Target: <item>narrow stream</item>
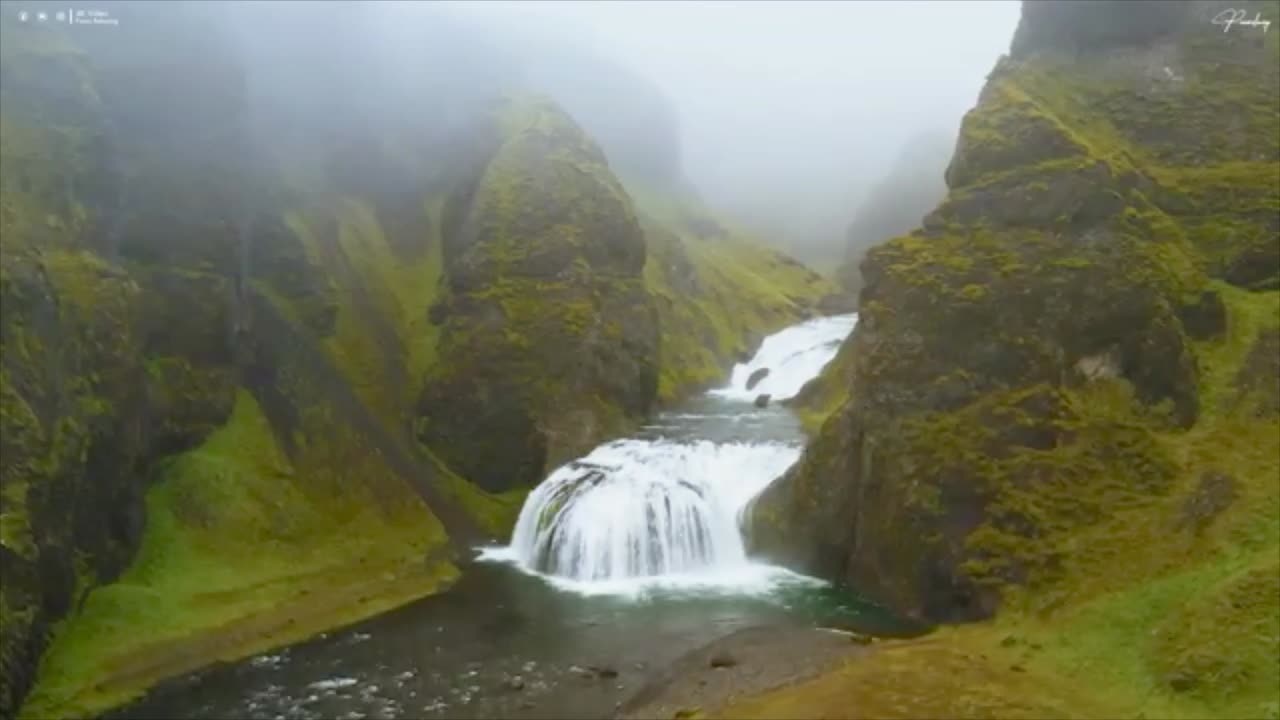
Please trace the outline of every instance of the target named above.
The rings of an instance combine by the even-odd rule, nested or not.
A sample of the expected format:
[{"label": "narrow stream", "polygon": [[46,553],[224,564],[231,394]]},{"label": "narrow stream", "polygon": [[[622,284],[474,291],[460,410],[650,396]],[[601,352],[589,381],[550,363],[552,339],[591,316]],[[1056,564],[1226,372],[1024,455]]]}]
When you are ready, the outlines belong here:
[{"label": "narrow stream", "polygon": [[[483,549],[452,590],[292,647],[167,682],[138,702],[109,715],[121,718],[351,718],[441,717],[456,718],[606,718],[654,672],[694,648],[750,625],[849,625],[871,633],[896,634],[908,628],[856,597],[785,569],[754,562],[744,554],[739,519],[754,497],[799,457],[804,437],[792,413],[775,403],[760,409],[752,401],[765,392],[778,401],[792,395],[827,363],[853,327],[854,315],[811,320],[768,337],[752,362],[737,366],[729,384],[661,414],[634,437],[609,443],[556,471],[530,495],[509,546]],[[771,372],[748,391],[749,376],[764,366]]]}]

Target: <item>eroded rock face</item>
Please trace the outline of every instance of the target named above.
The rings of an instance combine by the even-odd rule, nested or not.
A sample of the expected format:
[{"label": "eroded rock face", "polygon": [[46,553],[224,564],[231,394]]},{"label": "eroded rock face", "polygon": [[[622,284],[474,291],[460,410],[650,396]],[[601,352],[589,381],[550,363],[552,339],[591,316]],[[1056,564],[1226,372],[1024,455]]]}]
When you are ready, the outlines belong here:
[{"label": "eroded rock face", "polygon": [[[1002,58],[964,124],[948,174],[949,195],[916,232],[870,250],[861,266],[860,321],[838,366],[846,398],[802,458],[756,505],[752,534],[761,549],[826,576],[846,581],[899,611],[931,620],[969,620],[993,614],[1008,584],[1046,586],[1057,577],[1071,534],[1108,516],[1114,492],[1141,504],[1168,493],[1176,467],[1151,430],[1189,428],[1201,414],[1201,374],[1190,337],[1213,337],[1222,330],[1221,304],[1206,285],[1212,276],[1251,289],[1270,287],[1280,266],[1280,238],[1273,227],[1277,198],[1277,44],[1238,34],[1228,38],[1208,21],[1224,3],[1157,3],[1135,15],[1124,3],[1026,3],[1012,58]],[[1107,396],[1142,420],[1125,421],[1105,410]],[[1233,273],[1245,256],[1270,259],[1250,273]]]},{"label": "eroded rock face", "polygon": [[[251,386],[289,449],[306,437],[328,457],[300,451],[293,459],[313,481],[336,466],[378,480],[342,485],[352,506],[369,501],[357,496],[370,486],[412,504],[416,499],[407,480],[424,476],[419,467],[356,471],[357,462],[385,454],[386,446],[330,419],[352,417],[350,408],[319,408],[318,388],[350,392],[342,375],[314,373],[323,338],[334,334],[337,308],[327,269],[316,266],[303,244],[282,222],[289,202],[277,178],[270,180],[246,129],[247,104],[242,73],[216,31],[202,26],[185,39],[165,30],[169,42],[136,42],[159,29],[140,17],[108,43],[79,46],[54,31],[7,34],[2,66],[5,99],[0,118],[4,154],[0,169],[0,348],[0,576],[0,717],[14,717],[32,685],[53,624],[80,609],[90,589],[115,581],[132,560],[147,527],[144,496],[157,482],[183,482],[195,507],[184,520],[214,530],[214,519],[237,515],[218,505],[206,478],[179,476],[199,463],[170,463],[228,424],[239,397]],[[275,326],[249,305],[252,293],[279,301],[288,319]],[[225,472],[238,480],[260,469],[249,447],[243,465]],[[186,7],[167,20],[196,28]],[[290,484],[287,471],[267,476],[266,486]]]},{"label": "eroded rock face", "polygon": [[[40,46],[22,47],[16,39],[5,55],[4,159],[0,188],[4,201],[0,258],[0,435],[4,436],[0,464],[0,571],[6,580],[0,588],[0,716],[12,717],[31,684],[52,623],[72,610],[95,581],[113,580],[130,562],[144,528],[143,496],[154,460],[193,446],[230,415],[235,386],[231,349],[233,300],[229,279],[209,271],[220,250],[236,246],[234,234],[223,243],[196,228],[216,225],[222,218],[188,207],[183,228],[170,221],[165,246],[174,265],[163,269],[150,265],[151,255],[127,263],[113,262],[128,238],[143,247],[160,234],[156,214],[136,213],[131,224],[124,223],[118,162],[144,129],[114,126],[110,92],[104,102],[94,88],[115,89],[81,55]],[[217,187],[220,180],[194,175],[186,185],[169,179],[160,204]]]},{"label": "eroded rock face", "polygon": [[640,275],[645,262],[645,241],[629,199],[610,171],[601,152],[561,110],[548,101],[534,99],[502,108],[495,119],[498,129],[488,159],[478,165],[479,177],[471,193],[453,197],[454,231],[446,238],[445,259],[448,288],[441,356],[419,400],[419,436],[451,465],[490,491],[537,483],[548,467],[578,455],[651,408],[657,389],[657,320]]}]

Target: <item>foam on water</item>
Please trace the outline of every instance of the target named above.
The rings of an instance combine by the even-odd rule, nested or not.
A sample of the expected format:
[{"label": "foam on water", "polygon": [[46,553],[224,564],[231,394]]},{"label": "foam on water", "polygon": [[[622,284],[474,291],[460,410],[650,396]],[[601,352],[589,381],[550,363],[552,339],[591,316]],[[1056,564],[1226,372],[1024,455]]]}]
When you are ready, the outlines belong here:
[{"label": "foam on water", "polygon": [[680,574],[744,565],[746,557],[740,530],[740,514],[749,501],[798,458],[799,447],[775,443],[762,444],[623,440],[600,446],[585,457],[562,466],[532,492],[522,510],[511,543],[520,565],[573,580],[604,581],[646,576]]}]

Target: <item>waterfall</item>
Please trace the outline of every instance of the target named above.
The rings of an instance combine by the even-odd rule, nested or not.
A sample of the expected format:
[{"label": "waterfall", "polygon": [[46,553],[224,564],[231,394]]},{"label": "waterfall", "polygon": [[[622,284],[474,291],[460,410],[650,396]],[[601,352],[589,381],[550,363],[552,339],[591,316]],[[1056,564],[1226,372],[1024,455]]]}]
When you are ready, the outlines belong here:
[{"label": "waterfall", "polygon": [[[736,366],[728,386],[708,392],[706,400],[721,404],[716,415],[664,412],[656,426],[669,429],[666,436],[630,438],[607,443],[553,471],[526,499],[508,547],[486,549],[481,558],[513,562],[526,570],[596,589],[614,587],[631,580],[683,578],[737,577],[753,567],[746,556],[742,534],[743,515],[753,500],[800,457],[803,441],[798,429],[779,442],[776,432],[764,438],[746,422],[740,437],[705,439],[705,427],[690,423],[709,417],[733,418],[753,413],[795,424],[785,408],[756,409],[750,401],[764,391],[779,399],[792,396],[833,358],[841,341],[853,330],[856,315],[815,319],[787,328],[765,339],[752,361]],[[751,392],[745,389],[751,373],[765,367],[771,371]],[[694,437],[680,436],[681,429],[693,428]]]},{"label": "waterfall", "polygon": [[555,575],[582,580],[600,580],[681,573],[746,562],[739,527],[739,515],[745,504],[798,458],[799,448],[780,444],[760,444],[623,440],[600,446],[587,456],[558,469],[530,495],[522,511],[511,544],[522,564]]},{"label": "waterfall", "polygon": [[[774,401],[791,398],[797,394],[805,383],[819,374],[824,366],[834,358],[843,340],[851,333],[856,322],[856,314],[810,320],[787,328],[765,339],[757,353],[749,362],[736,364],[727,387],[710,391],[721,397],[744,400],[752,400],[761,394],[769,394]],[[748,389],[749,379],[757,370],[769,370],[768,374],[752,388]]]}]

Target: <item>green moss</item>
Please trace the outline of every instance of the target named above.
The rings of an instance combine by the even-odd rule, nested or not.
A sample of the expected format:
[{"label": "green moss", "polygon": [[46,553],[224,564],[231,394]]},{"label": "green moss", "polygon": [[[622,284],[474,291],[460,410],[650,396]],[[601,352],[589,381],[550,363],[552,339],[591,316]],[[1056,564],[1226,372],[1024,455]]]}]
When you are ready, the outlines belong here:
[{"label": "green moss", "polygon": [[312,263],[335,278],[338,304],[335,333],[324,342],[362,399],[391,427],[402,427],[410,411],[408,403],[414,398],[435,358],[440,329],[428,321],[427,314],[440,289],[442,269],[442,247],[436,223],[430,223],[428,234],[411,244],[414,252],[407,257],[394,251],[373,209],[364,201],[353,197],[331,198],[323,210],[291,211],[284,216],[287,226],[303,244]]},{"label": "green moss", "polygon": [[496,138],[471,193],[450,198],[450,215],[467,217],[446,240],[444,258],[449,293],[436,304],[436,317],[443,325],[437,361],[418,400],[420,438],[451,467],[486,488],[501,490],[538,482],[547,468],[574,457],[647,415],[652,405],[656,382],[657,326],[640,278],[647,250],[630,199],[610,171],[601,151],[563,112],[544,100],[513,101],[496,114]]},{"label": "green moss", "polygon": [[[165,658],[182,666],[209,661],[296,636],[297,627],[240,637],[241,646],[219,644],[215,636],[231,627],[274,616],[297,617],[312,628],[318,619],[303,620],[311,603],[323,603],[323,594],[341,595],[370,577],[415,578],[413,593],[428,593],[455,573],[446,563],[424,569],[422,561],[446,541],[441,526],[409,491],[393,502],[390,497],[360,497],[361,493],[377,493],[378,483],[339,486],[317,470],[329,458],[304,456],[299,465],[290,462],[277,445],[269,424],[252,397],[242,390],[228,423],[194,450],[176,457],[162,469],[160,481],[147,493],[147,526],[142,546],[128,571],[116,582],[92,590],[82,611],[62,623],[41,666],[40,681],[23,710],[23,717],[88,714],[124,700],[175,669],[154,666]],[[323,616],[331,625],[337,617],[355,618],[374,609],[324,606]],[[343,472],[358,473],[359,465],[343,464]]]},{"label": "green moss", "polygon": [[825,366],[819,376],[805,385],[789,405],[796,413],[805,431],[811,436],[816,436],[825,422],[842,405],[850,400],[849,382],[854,372],[854,361],[857,350],[853,343],[847,342],[842,344],[834,359]]},{"label": "green moss", "polygon": [[1153,669],[1165,683],[1203,698],[1208,702],[1235,709],[1242,716],[1261,712],[1280,683],[1280,669],[1274,659],[1280,655],[1280,616],[1276,612],[1276,598],[1280,596],[1280,566],[1275,557],[1264,558],[1238,573],[1222,578],[1200,577],[1201,583],[1191,604],[1170,607],[1155,631],[1157,638],[1151,649],[1156,661]]},{"label": "green moss", "polygon": [[927,639],[878,642],[863,653],[853,653],[835,670],[752,697],[737,697],[710,716],[722,718],[840,717],[861,720],[888,718],[905,720],[924,717],[969,718],[1082,718],[1121,717],[1118,706],[1092,692],[1083,693],[1066,678],[1032,667],[1021,650],[1001,647],[996,637],[964,628],[948,628]]},{"label": "green moss", "polygon": [[[7,372],[0,368],[0,431],[3,435],[7,454],[4,485],[0,490],[0,543],[7,549],[28,560],[34,560],[36,548],[32,532],[28,496],[34,477],[41,469],[33,466],[43,440],[40,423],[28,404],[15,390],[10,383]],[[9,464],[24,461],[25,466],[15,467]]]},{"label": "green moss", "polygon": [[1201,369],[1201,392],[1205,413],[1212,418],[1218,418],[1236,410],[1234,380],[1240,372],[1253,345],[1263,330],[1280,326],[1280,292],[1251,292],[1239,289],[1219,281],[1211,287],[1221,293],[1228,308],[1227,329],[1222,337],[1196,343]]},{"label": "green moss", "polygon": [[462,506],[481,528],[496,540],[507,538],[513,530],[529,490],[528,488],[516,488],[500,493],[488,493],[449,470],[437,460],[437,465],[442,474],[447,495]]},{"label": "green moss", "polygon": [[500,139],[484,170],[471,203],[474,237],[451,245],[459,251],[449,259],[452,273],[480,279],[526,277],[547,278],[558,273],[631,274],[643,261],[644,250],[630,198],[610,171],[603,154],[566,114],[546,99],[523,98],[510,101],[496,113]]},{"label": "green moss", "polygon": [[666,193],[632,190],[639,203],[649,251],[644,271],[645,286],[657,305],[662,336],[660,351],[659,401],[668,403],[723,379],[734,362],[760,338],[800,319],[824,296],[835,291],[833,283],[791,259],[761,245],[740,233],[707,234],[699,229],[721,226],[693,204]]},{"label": "green moss", "polygon": [[[1276,66],[1257,43],[1187,29],[1169,78],[1153,80],[1131,52],[1047,55],[1002,61],[966,122],[948,177],[951,193],[924,230],[873,249],[863,263],[864,301],[849,372],[832,375],[844,389],[798,469],[757,507],[779,537],[802,536],[850,583],[901,609],[945,620],[996,617],[987,624],[939,633],[931,643],[967,661],[947,678],[965,678],[926,708],[905,704],[921,697],[856,683],[864,674],[883,686],[887,657],[855,664],[810,685],[768,694],[747,711],[728,714],[820,714],[836,707],[867,708],[868,716],[1083,715],[1114,717],[1258,717],[1278,714],[1280,502],[1280,426],[1274,401],[1280,306],[1275,217],[1280,205]],[[1206,296],[1223,299],[1227,326],[1180,313]],[[902,687],[934,686],[938,662],[905,666]],[[1097,704],[1089,709],[1040,703],[1081,694]],[[1016,661],[1035,685],[1001,670]],[[948,701],[985,695],[976,705]],[[849,550],[833,562],[831,547]]]},{"label": "green moss", "polygon": [[[1273,481],[1280,469],[1280,423],[1275,418],[1255,419],[1225,401],[1253,338],[1265,328],[1280,326],[1276,292],[1260,296],[1220,285],[1229,305],[1228,334],[1220,340],[1196,345],[1201,364],[1213,370],[1201,377],[1208,410],[1191,432],[1157,434],[1155,438],[1179,467],[1168,492],[1125,500],[1113,494],[1103,497],[1111,517],[1064,536],[1066,553],[1056,591],[1041,588],[1017,594],[992,635],[1023,634],[1044,645],[1044,668],[1095,688],[1122,707],[1145,707],[1147,713],[1165,717],[1237,717],[1262,715],[1277,702],[1276,664],[1280,594],[1276,592],[1275,558],[1280,550],[1280,490]],[[1187,518],[1206,472],[1230,478],[1231,492],[1193,526]],[[1102,397],[1100,387],[1084,396],[1090,409],[1110,415],[1129,412],[1123,399]],[[1072,489],[1081,499],[1096,495],[1078,483]]]}]

